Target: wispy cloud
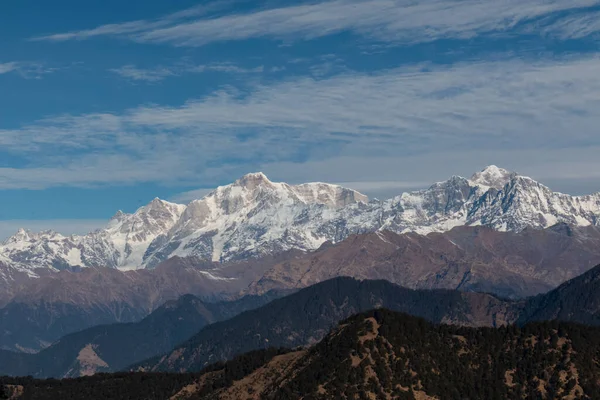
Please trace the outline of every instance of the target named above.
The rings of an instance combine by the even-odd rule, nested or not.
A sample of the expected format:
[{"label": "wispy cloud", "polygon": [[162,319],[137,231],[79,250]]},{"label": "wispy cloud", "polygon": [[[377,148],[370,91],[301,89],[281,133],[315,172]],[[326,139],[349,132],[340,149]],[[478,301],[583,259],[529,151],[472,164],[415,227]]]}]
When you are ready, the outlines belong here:
[{"label": "wispy cloud", "polygon": [[[349,72],[324,79],[294,78],[268,84],[254,84],[241,91],[229,88],[175,107],[147,105],[118,114],[92,114],[49,118],[19,129],[0,130],[0,145],[3,152],[15,153],[29,160],[29,167],[21,169],[0,169],[0,187],[44,187],[64,185],[88,185],[148,182],[199,184],[198,179],[214,181],[221,177],[283,162],[310,162],[338,157],[402,158],[441,152],[452,154],[461,151],[548,151],[568,148],[582,150],[600,145],[598,133],[600,100],[600,59],[595,57],[551,58],[528,62],[513,59],[459,64],[451,66],[417,65],[370,74]],[[369,177],[333,177],[332,181],[365,182]],[[378,181],[423,181],[416,177],[411,179],[379,176]]]},{"label": "wispy cloud", "polygon": [[525,126],[529,128],[526,141],[530,142],[536,137],[556,134],[566,128],[564,117],[585,129],[574,129],[581,135],[591,134],[589,120],[596,120],[594,109],[600,99],[600,80],[596,77],[600,59],[596,58],[567,60],[550,60],[528,63],[519,60],[485,63],[468,63],[447,67],[422,65],[370,74],[349,73],[322,80],[307,78],[295,79],[268,86],[258,85],[250,96],[238,97],[236,92],[219,92],[202,100],[192,101],[180,107],[144,107],[133,110],[126,117],[129,122],[141,126],[175,129],[193,126],[218,126],[220,130],[246,127],[302,130],[298,137],[322,140],[326,138],[355,141],[367,136],[370,142],[397,142],[411,136],[421,139],[429,137],[474,137],[490,135],[513,137],[522,135]]},{"label": "wispy cloud", "polygon": [[19,66],[19,64],[15,62],[10,62],[8,63],[0,63],[0,74],[3,74],[11,72],[18,70]]},{"label": "wispy cloud", "polygon": [[[534,28],[547,34],[578,38],[598,32],[597,20],[584,13],[576,13],[580,9],[600,6],[599,0],[574,0],[567,2],[560,0],[508,0],[495,2],[474,0],[433,0],[418,2],[410,0],[336,0],[261,10],[243,14],[190,18],[189,13],[170,15],[156,21],[137,21],[121,24],[105,25],[89,30],[48,35],[34,39],[51,41],[80,40],[98,36],[117,36],[144,43],[166,43],[178,46],[201,46],[211,42],[264,38],[292,40],[315,38],[347,31],[378,40],[405,43],[426,42],[442,38],[470,38],[480,34],[505,32],[517,28],[525,31]],[[563,11],[571,11],[566,19],[544,18]]]},{"label": "wispy cloud", "polygon": [[138,68],[133,65],[129,65],[109,70],[125,78],[135,81],[157,82],[172,76],[179,76],[188,73],[219,72],[233,74],[239,74],[260,73],[264,71],[264,67],[260,66],[249,68],[241,67],[232,63],[214,63],[206,65],[200,65],[180,64],[166,67],[162,66],[151,68]]},{"label": "wispy cloud", "polygon": [[119,75],[124,78],[130,79],[135,81],[139,81],[156,82],[164,79],[167,77],[174,76],[178,74],[175,69],[166,67],[158,67],[150,69],[146,69],[138,68],[133,65],[126,65],[118,68],[110,69],[110,71]]},{"label": "wispy cloud", "polygon": [[207,15],[231,5],[234,1],[230,0],[220,0],[220,1],[194,7],[170,14],[154,20],[140,20],[104,25],[91,29],[50,35],[31,39],[33,40],[61,41],[74,40],[84,40],[101,36],[114,36],[131,34],[153,30],[179,23],[188,19]]},{"label": "wispy cloud", "polygon": [[211,71],[227,73],[240,73],[244,74],[249,73],[260,73],[264,71],[264,67],[262,65],[257,67],[249,68],[244,68],[234,64],[230,63],[213,63],[215,64],[204,65],[200,65],[192,67],[188,70],[191,72],[202,72]]},{"label": "wispy cloud", "polygon": [[[582,14],[569,15],[546,25],[542,23],[541,28],[542,34],[551,36],[555,36],[564,39],[577,39],[586,37],[596,35],[600,32],[600,10],[595,11],[587,11],[586,13]],[[534,30],[535,26],[530,26],[528,30],[530,33]]]},{"label": "wispy cloud", "polygon": [[40,76],[54,72],[58,69],[49,67],[48,67],[41,63],[29,62],[9,62],[5,63],[0,63],[0,75],[5,74],[11,73],[15,73],[26,79],[32,79],[42,77]]}]

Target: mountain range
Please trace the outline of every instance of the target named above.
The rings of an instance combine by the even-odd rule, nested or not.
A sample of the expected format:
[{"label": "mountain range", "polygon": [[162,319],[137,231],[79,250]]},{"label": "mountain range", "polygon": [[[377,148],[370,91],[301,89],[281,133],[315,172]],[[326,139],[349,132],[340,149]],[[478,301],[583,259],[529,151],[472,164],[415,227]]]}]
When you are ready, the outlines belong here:
[{"label": "mountain range", "polygon": [[415,291],[397,286],[385,281],[359,281],[348,278],[338,278],[318,284],[272,302],[260,308],[243,313],[229,320],[210,325],[162,356],[140,363],[133,370],[172,372],[199,371],[213,362],[230,359],[237,354],[272,347],[292,348],[314,344],[327,334],[338,322],[354,314],[376,308],[385,308],[422,317],[432,322],[477,327],[496,327],[514,324],[521,326],[536,321],[556,320],[600,325],[600,265],[588,272],[562,285],[549,293],[518,301],[505,300],[486,294],[439,290],[427,290]]},{"label": "mountain range", "polygon": [[488,294],[453,290],[413,290],[401,287],[384,280],[356,280],[352,278],[340,277],[316,284],[295,293],[271,292],[261,296],[247,296],[232,302],[207,303],[191,295],[186,295],[175,301],[168,302],[139,322],[96,326],[64,336],[47,348],[35,354],[0,351],[0,375],[28,375],[40,378],[81,376],[101,372],[115,372],[137,362],[143,370],[173,372],[198,371],[213,362],[231,359],[237,354],[272,347],[292,348],[314,344],[327,334],[339,321],[354,314],[375,308],[385,308],[422,317],[432,322],[478,327],[483,326],[497,327],[516,323],[523,325],[533,321],[554,319],[600,325],[600,265],[549,293],[523,300],[514,301],[498,298]]},{"label": "mountain range", "polygon": [[457,227],[448,232],[420,235],[415,233],[399,234],[386,231],[354,235],[337,244],[327,243],[313,253],[292,250],[275,255],[223,263],[215,263],[192,257],[182,258],[174,257],[151,269],[125,271],[109,268],[83,268],[77,271],[65,270],[38,278],[25,280],[0,307],[0,348],[34,353],[48,346],[65,335],[97,325],[119,322],[137,322],[164,303],[186,294],[193,294],[205,301],[232,300],[247,294],[262,294],[274,290],[296,290],[337,276],[348,276],[360,279],[384,279],[402,286],[415,289],[452,289],[489,292],[501,297],[521,298],[547,292],[567,280],[583,273],[600,261],[600,231],[595,227],[573,227],[560,224],[546,229],[526,229],[519,233],[495,231],[485,227]]},{"label": "mountain range", "polygon": [[527,228],[519,232],[499,232],[486,227],[457,227],[447,232],[424,235],[413,233],[400,234],[384,231],[351,236],[339,243],[328,245],[299,257],[288,258],[269,267],[260,279],[250,284],[247,292],[255,294],[277,288],[299,288],[338,276],[349,276],[361,279],[384,279],[402,286],[415,289],[454,289],[466,291],[488,292],[502,297],[520,298],[547,292],[564,282],[581,274],[600,262],[600,230],[596,227],[571,227],[565,224],[558,224],[546,229]]},{"label": "mountain range", "polygon": [[595,227],[570,227],[564,223],[545,229],[528,228],[520,232],[499,232],[487,227],[457,227],[447,232],[422,235],[414,233],[398,234],[387,231],[353,235],[338,243],[326,243],[313,253],[296,250],[240,261],[216,263],[192,257],[173,257],[152,269],[121,271],[111,268],[83,268],[77,271],[65,270],[22,282],[4,303],[0,302],[0,348],[34,353],[48,346],[65,335],[97,325],[119,322],[137,322],[164,303],[190,293],[205,301],[232,300],[247,294],[262,294],[274,290],[297,290],[337,276],[348,276],[360,279],[383,279],[411,289],[452,289],[493,293],[497,296],[516,299],[547,292],[565,281],[581,274],[600,262],[600,231]]},{"label": "mountain range", "polygon": [[33,277],[43,274],[40,269],[56,271],[79,267],[105,267],[123,270],[151,268],[172,257],[192,257],[215,262],[232,261],[295,249],[306,251],[317,249],[326,242],[338,243],[352,234],[387,230],[397,233],[415,232],[422,234],[447,231],[456,226],[486,226],[501,231],[519,232],[527,228],[546,228],[561,222],[574,226],[599,226],[600,195],[572,196],[555,192],[530,178],[490,165],[468,179],[456,176],[420,191],[400,195],[385,201],[373,200],[351,189],[324,183],[309,183],[296,186],[272,182],[262,173],[248,174],[229,185],[220,187],[201,199],[182,205],[156,199],[132,214],[118,212],[103,229],[81,236],[66,236],[50,231],[35,233],[21,230],[3,242],[0,248],[0,280],[13,281],[18,271]]},{"label": "mountain range", "polygon": [[246,295],[261,295],[274,290],[297,290],[335,277],[346,276],[362,279],[383,279],[410,289],[448,289],[472,292],[487,292],[502,298],[517,299],[544,293],[581,274],[600,262],[600,195],[572,196],[556,193],[529,178],[492,166],[468,178],[455,177],[417,192],[406,193],[386,201],[372,200],[354,190],[322,183],[295,185],[271,182],[261,173],[250,174],[184,206],[157,199],[130,215],[118,211],[105,228],[83,236],[64,236],[51,231],[38,233],[20,231],[0,246],[0,349],[33,353],[52,345],[62,337],[98,325],[139,322],[163,304],[190,293],[204,302],[234,300]]},{"label": "mountain range", "polygon": [[537,321],[559,320],[600,326],[600,265],[547,293],[522,300],[501,299],[490,294],[452,290],[413,290],[401,287],[384,280],[358,280],[346,277],[339,277],[319,283],[293,293],[272,291],[261,296],[246,296],[236,301],[207,303],[192,295],[185,295],[175,301],[169,301],[139,322],[95,326],[63,337],[45,349],[35,354],[0,351],[0,374],[30,376],[41,378],[82,376],[100,372],[115,372],[137,363],[135,370],[171,372],[199,371],[211,363],[228,360],[241,353],[274,347],[294,348],[314,344],[322,338],[340,321],[354,314],[377,308],[385,308],[422,317],[432,322],[475,327],[499,327],[514,324],[521,326]]}]

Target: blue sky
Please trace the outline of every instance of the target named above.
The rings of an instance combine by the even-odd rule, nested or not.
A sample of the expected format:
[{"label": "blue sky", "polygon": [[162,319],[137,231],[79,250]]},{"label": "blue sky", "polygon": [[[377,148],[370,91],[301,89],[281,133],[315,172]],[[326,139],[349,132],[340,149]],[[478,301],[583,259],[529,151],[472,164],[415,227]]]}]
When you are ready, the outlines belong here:
[{"label": "blue sky", "polygon": [[600,191],[600,0],[505,0],[500,2],[467,0],[339,0],[321,2],[245,1],[196,2],[187,0],[75,1],[11,0],[0,3],[0,237],[22,226],[34,229],[54,228],[65,233],[86,231],[100,225],[119,208],[130,213],[156,196],[183,202],[202,195],[208,188],[227,183],[248,172],[263,170],[271,179],[291,182],[324,181],[344,184],[380,198],[423,186],[453,174],[468,175],[491,163],[535,177],[557,190],[579,194]]}]

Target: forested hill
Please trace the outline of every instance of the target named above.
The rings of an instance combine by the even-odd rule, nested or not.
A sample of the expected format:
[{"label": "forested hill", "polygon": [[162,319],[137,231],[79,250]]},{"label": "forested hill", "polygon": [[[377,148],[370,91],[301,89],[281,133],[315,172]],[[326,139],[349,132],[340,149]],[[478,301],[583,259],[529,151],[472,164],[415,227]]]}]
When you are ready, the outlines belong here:
[{"label": "forested hill", "polygon": [[67,380],[36,381],[29,378],[0,378],[3,398],[28,400],[65,398],[74,399],[260,399],[329,399],[334,398],[365,399],[372,398],[477,400],[502,399],[600,399],[600,328],[560,322],[531,323],[523,327],[514,325],[498,328],[474,328],[432,324],[423,319],[381,309],[358,314],[344,321],[320,342],[311,348],[291,351],[278,349],[259,350],[239,356],[228,362],[214,365],[197,374],[158,374],[138,373],[100,374],[93,377]]},{"label": "forested hill", "polygon": [[176,398],[197,399],[261,398],[268,399],[326,399],[337,398],[360,399],[374,398],[423,399],[551,399],[600,398],[600,367],[600,329],[575,324],[554,322],[529,324],[521,328],[514,326],[498,328],[471,328],[432,324],[422,319],[386,310],[376,310],[351,317],[313,348],[276,356],[244,378],[228,379],[232,371],[238,371],[252,365],[251,360],[239,358],[205,374],[198,382],[191,395],[189,387]]}]

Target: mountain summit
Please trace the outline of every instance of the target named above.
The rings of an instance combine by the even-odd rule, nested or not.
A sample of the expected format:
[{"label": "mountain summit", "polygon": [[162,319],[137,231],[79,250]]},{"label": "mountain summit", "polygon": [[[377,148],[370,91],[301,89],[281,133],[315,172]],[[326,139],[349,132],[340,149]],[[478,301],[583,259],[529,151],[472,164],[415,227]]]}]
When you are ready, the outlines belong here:
[{"label": "mountain summit", "polygon": [[263,173],[252,173],[245,176],[226,186],[219,187],[202,199],[193,201],[187,207],[176,224],[160,242],[156,242],[146,260],[146,266],[151,267],[172,256],[195,256],[217,262],[231,259],[277,252],[295,248],[310,249],[317,248],[329,238],[315,234],[314,229],[306,226],[323,219],[323,215],[335,215],[337,211],[348,205],[369,202],[367,197],[353,190],[334,185],[319,183],[310,183],[294,186],[283,183],[272,183]]},{"label": "mountain summit", "polygon": [[104,229],[82,236],[64,236],[51,232],[37,234],[21,231],[0,245],[0,259],[9,267],[35,274],[37,267],[58,270],[77,266],[127,269],[150,268],[173,256],[192,256],[215,262],[234,260],[271,254],[292,249],[315,250],[327,241],[338,242],[352,234],[388,230],[399,233],[414,232],[422,234],[447,231],[454,227],[484,225],[500,231],[520,232],[526,228],[545,228],[561,223],[576,226],[600,225],[600,195],[574,196],[553,192],[545,186],[531,179],[495,166],[489,166],[468,179],[456,176],[423,190],[403,194],[385,201],[371,201],[364,195],[351,189],[325,183],[309,183],[297,185],[273,182],[260,172],[245,175],[229,185],[219,187],[201,199],[195,200],[186,206],[155,199],[132,214],[117,213]]},{"label": "mountain summit", "polygon": [[517,174],[502,168],[500,168],[494,165],[490,165],[481,171],[474,174],[470,179],[471,182],[477,185],[484,186],[501,190],[511,179],[517,175]]}]

